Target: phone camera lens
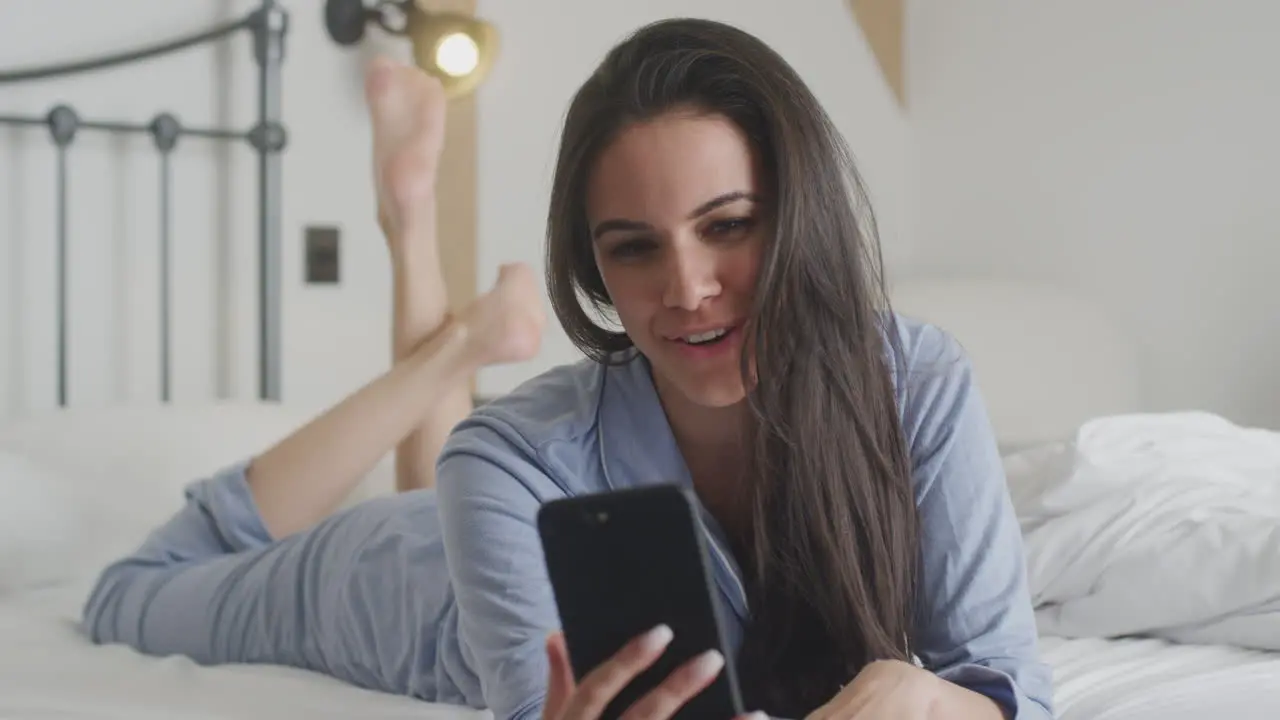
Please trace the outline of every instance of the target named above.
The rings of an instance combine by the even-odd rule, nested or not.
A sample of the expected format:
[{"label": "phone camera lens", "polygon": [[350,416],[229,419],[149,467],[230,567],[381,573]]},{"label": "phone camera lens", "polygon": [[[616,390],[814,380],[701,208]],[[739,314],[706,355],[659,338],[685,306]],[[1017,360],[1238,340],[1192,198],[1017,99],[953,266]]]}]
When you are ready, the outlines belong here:
[{"label": "phone camera lens", "polygon": [[609,517],[608,512],[601,511],[596,514],[596,520],[598,524],[603,524],[607,522]]}]

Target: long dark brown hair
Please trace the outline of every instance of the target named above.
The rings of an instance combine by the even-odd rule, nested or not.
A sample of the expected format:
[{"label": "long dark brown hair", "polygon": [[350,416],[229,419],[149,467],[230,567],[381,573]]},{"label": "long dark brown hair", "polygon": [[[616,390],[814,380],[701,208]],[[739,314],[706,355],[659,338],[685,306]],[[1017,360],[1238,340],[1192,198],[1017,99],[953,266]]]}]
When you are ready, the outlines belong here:
[{"label": "long dark brown hair", "polygon": [[729,118],[749,137],[764,171],[775,226],[760,266],[743,366],[748,392],[746,511],[749,536],[733,538],[743,567],[751,615],[737,663],[750,707],[799,718],[829,699],[872,659],[910,659],[919,538],[908,456],[900,424],[887,343],[896,338],[885,294],[874,218],[847,146],[821,106],[789,64],[756,37],[723,23],[677,18],[645,26],[614,48],[574,97],[567,114],[554,179],[548,222],[547,277],[552,305],[571,339],[589,356],[604,361],[632,345],[625,334],[600,326],[584,306],[606,315],[611,304],[594,259],[585,209],[586,184],[597,155],[626,125],[674,110],[692,109]]}]

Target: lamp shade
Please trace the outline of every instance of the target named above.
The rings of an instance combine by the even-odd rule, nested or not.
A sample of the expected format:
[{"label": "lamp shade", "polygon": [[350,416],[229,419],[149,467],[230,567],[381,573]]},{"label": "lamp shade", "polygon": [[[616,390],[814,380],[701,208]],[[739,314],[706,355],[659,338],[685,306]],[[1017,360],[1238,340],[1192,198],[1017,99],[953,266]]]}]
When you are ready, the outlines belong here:
[{"label": "lamp shade", "polygon": [[456,13],[424,11],[414,2],[406,20],[405,34],[411,39],[415,64],[428,73],[440,79],[448,96],[457,97],[470,93],[482,82],[492,66],[498,51],[498,36],[494,26],[473,17]]},{"label": "lamp shade", "polygon": [[372,23],[397,36],[406,36],[411,40],[414,62],[422,70],[440,79],[448,97],[464,96],[472,91],[485,79],[498,53],[498,34],[493,26],[470,15],[458,12],[432,11],[423,0],[380,0],[374,7],[365,7],[365,0],[325,0],[325,23],[329,36],[340,45],[353,45],[363,40],[366,24]]}]

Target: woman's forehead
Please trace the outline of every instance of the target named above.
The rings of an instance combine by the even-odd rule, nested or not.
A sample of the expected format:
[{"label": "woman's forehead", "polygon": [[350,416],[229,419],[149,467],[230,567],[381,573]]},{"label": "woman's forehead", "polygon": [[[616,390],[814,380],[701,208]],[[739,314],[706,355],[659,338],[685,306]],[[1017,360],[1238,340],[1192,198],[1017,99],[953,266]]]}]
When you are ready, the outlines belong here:
[{"label": "woman's forehead", "polygon": [[653,220],[657,218],[675,219],[690,214],[709,200],[734,192],[753,194],[758,192],[757,164],[750,144],[736,124],[720,116],[672,114],[626,127],[600,154],[591,173],[586,200],[588,215],[593,218],[618,217]]}]

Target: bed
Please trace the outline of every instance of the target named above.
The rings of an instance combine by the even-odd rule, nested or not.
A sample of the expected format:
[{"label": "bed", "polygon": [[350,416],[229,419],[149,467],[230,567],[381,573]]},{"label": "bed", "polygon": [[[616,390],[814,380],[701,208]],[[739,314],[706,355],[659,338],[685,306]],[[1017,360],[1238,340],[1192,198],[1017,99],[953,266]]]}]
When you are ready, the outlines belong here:
[{"label": "bed", "polygon": [[[1139,354],[1113,318],[1078,294],[1039,285],[985,278],[916,279],[893,288],[898,310],[937,323],[958,336],[972,358],[1006,462],[1010,489],[1023,526],[1045,657],[1055,670],[1058,715],[1065,720],[1179,720],[1220,716],[1240,720],[1280,717],[1280,443],[1275,434],[1238,427],[1208,413],[1146,413]],[[279,97],[283,10],[268,0],[241,21],[71,69],[84,73],[161,56],[237,33],[252,33],[259,49],[257,122],[247,130],[176,127],[163,112],[148,122],[82,120],[68,104],[36,116],[0,115],[0,122],[45,128],[58,149],[59,173],[77,130],[151,134],[163,163],[176,132],[249,145],[257,162],[256,399],[173,402],[169,313],[161,312],[156,402],[101,407],[79,405],[68,382],[67,303],[68,203],[58,202],[57,327],[54,408],[0,422],[0,716],[17,720],[90,717],[151,718],[485,718],[488,714],[363,691],[309,672],[258,666],[203,668],[182,658],[146,658],[125,648],[91,646],[75,626],[87,588],[102,565],[137,546],[145,533],[179,507],[181,485],[271,444],[310,417],[280,401],[279,154],[286,151]],[[384,460],[348,502],[390,490],[391,464]],[[158,265],[166,285],[166,235]],[[40,80],[38,72],[0,78]]]},{"label": "bed", "polygon": [[[1041,625],[1043,656],[1054,668],[1058,717],[1064,720],[1187,720],[1221,716],[1245,720],[1280,717],[1280,469],[1280,435],[1239,427],[1209,413],[1144,413],[1139,357],[1107,314],[1080,297],[1041,286],[985,280],[908,282],[894,291],[898,309],[951,328],[971,356],[1005,459],[1010,488],[1027,540],[1029,575]],[[486,718],[484,713],[358,690],[315,674],[270,667],[200,667],[181,658],[147,658],[123,648],[88,646],[74,627],[80,603],[97,567],[136,544],[144,532],[175,509],[181,483],[274,441],[307,418],[281,404],[225,402],[198,406],[167,405],[63,410],[0,425],[0,716],[11,718],[114,717],[145,718]],[[390,466],[383,466],[352,502],[390,486]]]}]

